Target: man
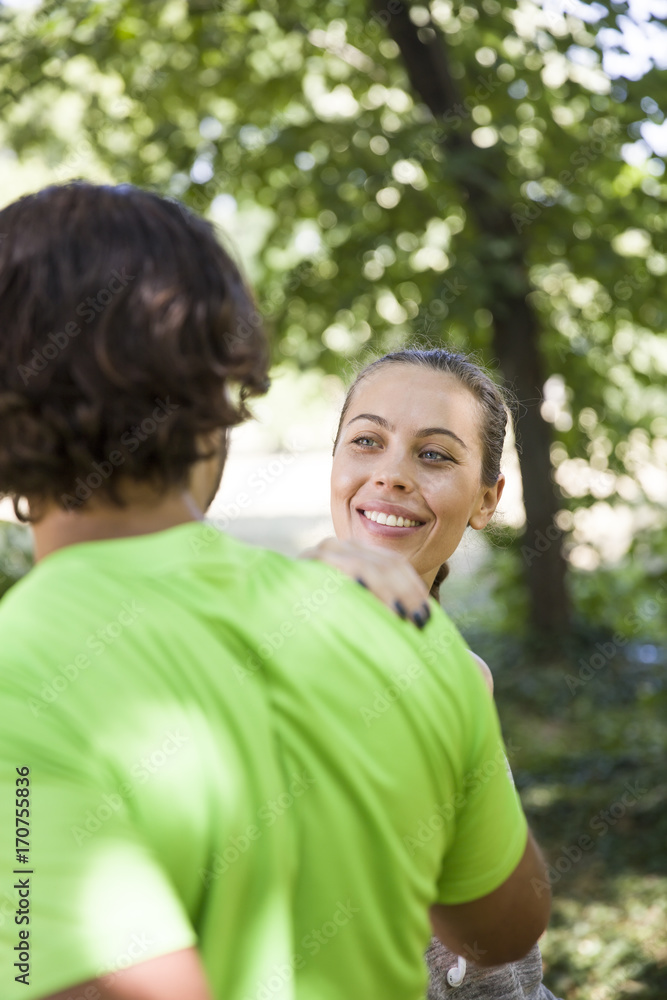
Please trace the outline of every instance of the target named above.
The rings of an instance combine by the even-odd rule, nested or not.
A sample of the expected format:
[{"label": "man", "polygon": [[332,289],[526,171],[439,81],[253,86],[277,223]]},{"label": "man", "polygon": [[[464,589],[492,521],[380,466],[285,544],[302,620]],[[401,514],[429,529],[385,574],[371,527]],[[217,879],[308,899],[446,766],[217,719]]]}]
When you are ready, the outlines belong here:
[{"label": "man", "polygon": [[245,399],[267,386],[267,346],[240,272],[205,223],[174,204],[141,190],[74,183],[30,195],[0,212],[0,490],[13,498],[18,514],[33,524],[36,566],[0,604],[0,756],[2,996],[64,1000],[268,1000],[421,996],[426,982],[422,954],[429,938],[428,909],[436,932],[453,949],[487,963],[506,962],[528,951],[549,918],[544,868],[505,770],[496,712],[458,634],[438,608],[423,635],[393,617],[370,594],[318,563],[298,563],[242,545],[201,522],[222,477],[227,429],[246,416]]}]

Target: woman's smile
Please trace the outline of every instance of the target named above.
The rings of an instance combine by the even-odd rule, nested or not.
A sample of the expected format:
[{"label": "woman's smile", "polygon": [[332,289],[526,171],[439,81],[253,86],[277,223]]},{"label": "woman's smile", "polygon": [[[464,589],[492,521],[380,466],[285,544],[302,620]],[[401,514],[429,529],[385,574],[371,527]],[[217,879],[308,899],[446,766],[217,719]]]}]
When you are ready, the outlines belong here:
[{"label": "woman's smile", "polygon": [[[387,535],[398,532],[405,534],[422,527],[426,521],[417,514],[405,507],[380,501],[371,500],[364,503],[363,507],[358,507],[357,511],[368,523],[363,526],[373,534]],[[380,530],[389,528],[389,532]]]},{"label": "woman's smile", "polygon": [[355,388],[338,441],[333,461],[331,504],[335,530],[339,539],[355,539],[369,544],[394,547],[408,558],[429,587],[440,565],[456,550],[467,524],[483,528],[492,512],[487,496],[488,490],[481,482],[480,406],[471,392],[450,374],[397,364],[372,374]]}]

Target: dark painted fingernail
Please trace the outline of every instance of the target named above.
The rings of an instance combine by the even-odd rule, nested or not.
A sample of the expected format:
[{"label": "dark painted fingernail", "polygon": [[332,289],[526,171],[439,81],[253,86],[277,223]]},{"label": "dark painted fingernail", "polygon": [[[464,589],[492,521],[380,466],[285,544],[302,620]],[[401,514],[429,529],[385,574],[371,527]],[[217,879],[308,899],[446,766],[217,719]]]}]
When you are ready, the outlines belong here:
[{"label": "dark painted fingernail", "polygon": [[397,613],[402,619],[406,620],[408,616],[407,611],[400,600],[394,601],[394,607]]},{"label": "dark painted fingernail", "polygon": [[368,589],[367,585],[364,581],[364,580],[360,578],[356,578],[356,582],[366,589]]},{"label": "dark painted fingernail", "polygon": [[414,612],[412,616],[412,620],[419,630],[423,629],[426,623],[426,621],[419,612]]},{"label": "dark painted fingernail", "polygon": [[424,602],[422,606],[421,613],[425,623],[429,620],[431,616],[431,612],[428,603]]}]

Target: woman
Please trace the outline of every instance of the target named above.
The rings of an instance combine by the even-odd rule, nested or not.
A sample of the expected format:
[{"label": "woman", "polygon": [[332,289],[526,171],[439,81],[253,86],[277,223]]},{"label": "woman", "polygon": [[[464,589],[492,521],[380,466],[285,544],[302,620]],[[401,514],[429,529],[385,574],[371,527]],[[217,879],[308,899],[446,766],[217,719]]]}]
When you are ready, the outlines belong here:
[{"label": "woman", "polygon": [[[336,535],[303,555],[323,560],[351,575],[396,611],[422,629],[429,616],[427,595],[438,598],[440,585],[447,574],[447,561],[459,545],[466,527],[484,529],[497,507],[506,480],[499,469],[508,415],[500,389],[480,368],[464,356],[439,350],[402,350],[379,358],[360,371],[346,396],[335,441],[331,486],[331,511]],[[537,944],[521,962],[487,969],[461,960],[434,938],[426,955],[430,973],[429,1000],[440,1000],[456,987],[460,999],[555,1000],[542,984],[541,956]],[[483,660],[476,658],[492,690],[491,674]]]}]

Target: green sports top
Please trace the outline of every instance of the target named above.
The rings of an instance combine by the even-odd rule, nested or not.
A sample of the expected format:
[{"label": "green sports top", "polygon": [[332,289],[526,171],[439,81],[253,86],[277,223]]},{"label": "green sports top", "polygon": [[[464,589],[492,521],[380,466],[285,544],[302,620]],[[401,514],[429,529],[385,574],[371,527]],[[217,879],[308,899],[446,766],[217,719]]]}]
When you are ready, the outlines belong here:
[{"label": "green sports top", "polygon": [[193,522],[154,534],[68,546],[44,559],[0,601],[0,994],[32,1000],[171,951],[198,945],[215,1000],[413,1000],[424,996],[429,903],[467,901],[492,891],[514,870],[525,847],[526,823],[504,763],[498,720],[490,696],[457,631],[436,606],[423,634],[398,619],[356,584],[321,563],[296,561],[239,543],[204,524]]}]

